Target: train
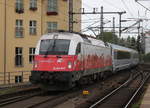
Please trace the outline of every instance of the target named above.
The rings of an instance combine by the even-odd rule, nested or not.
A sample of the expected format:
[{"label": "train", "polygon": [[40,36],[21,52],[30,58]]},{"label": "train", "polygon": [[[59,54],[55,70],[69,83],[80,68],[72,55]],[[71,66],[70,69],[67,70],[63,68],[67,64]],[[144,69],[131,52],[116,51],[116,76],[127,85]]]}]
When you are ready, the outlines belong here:
[{"label": "train", "polygon": [[48,90],[67,90],[74,87],[74,86],[79,85],[85,84],[91,81],[96,81],[105,77],[109,74],[114,74],[120,71],[121,70],[133,67],[138,65],[139,61],[139,56],[137,51],[132,49],[117,45],[109,43],[104,42],[91,36],[88,36],[84,34],[74,32],[62,31],[55,31],[57,32],[52,32],[44,35],[40,38],[37,44],[35,53],[34,64],[33,68],[31,72],[30,80],[32,84],[38,85],[42,88]]}]

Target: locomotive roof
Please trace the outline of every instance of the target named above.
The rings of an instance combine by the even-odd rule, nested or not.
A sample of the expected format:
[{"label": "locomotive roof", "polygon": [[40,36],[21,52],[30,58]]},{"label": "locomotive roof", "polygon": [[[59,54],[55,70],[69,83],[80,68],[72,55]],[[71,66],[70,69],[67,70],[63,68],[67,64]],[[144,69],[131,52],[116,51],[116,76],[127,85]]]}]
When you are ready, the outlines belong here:
[{"label": "locomotive roof", "polygon": [[56,35],[60,38],[57,39],[66,39],[73,40],[77,42],[78,40],[78,42],[82,42],[94,45],[102,46],[105,47],[105,45],[103,41],[99,40],[98,40],[95,38],[91,36],[86,35],[74,32],[52,32],[44,35],[40,38],[41,40],[46,39],[53,39],[54,35]]}]

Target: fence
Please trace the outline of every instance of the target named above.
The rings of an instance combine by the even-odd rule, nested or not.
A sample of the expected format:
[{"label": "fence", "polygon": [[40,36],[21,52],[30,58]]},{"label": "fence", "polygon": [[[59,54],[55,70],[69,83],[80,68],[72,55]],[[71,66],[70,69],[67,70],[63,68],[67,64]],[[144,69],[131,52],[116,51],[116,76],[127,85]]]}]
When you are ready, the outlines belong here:
[{"label": "fence", "polygon": [[17,71],[15,72],[6,72],[5,75],[5,79],[4,76],[4,72],[0,72],[0,85],[8,84],[12,84],[23,83],[29,82],[29,78],[31,74],[31,71]]}]

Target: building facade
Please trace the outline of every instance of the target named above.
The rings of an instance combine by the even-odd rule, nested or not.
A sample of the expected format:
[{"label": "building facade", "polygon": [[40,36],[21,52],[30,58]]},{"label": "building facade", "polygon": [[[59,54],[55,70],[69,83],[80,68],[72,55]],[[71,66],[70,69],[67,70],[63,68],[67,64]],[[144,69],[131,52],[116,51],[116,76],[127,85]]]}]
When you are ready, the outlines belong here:
[{"label": "building facade", "polygon": [[[0,42],[1,46],[0,51],[0,83],[5,83],[5,84],[9,83],[27,81],[30,75],[30,70],[32,69],[34,57],[35,47],[38,40],[41,36],[43,34],[50,32],[54,30],[69,30],[69,17],[68,13],[69,9],[69,0],[1,0],[0,7],[0,11],[1,15],[0,18]],[[81,15],[76,15],[73,19],[79,23],[74,23],[74,31],[79,32],[80,32],[81,26]],[[74,6],[74,11],[76,12],[80,12],[81,8],[81,0],[74,0],[73,4]]]}]

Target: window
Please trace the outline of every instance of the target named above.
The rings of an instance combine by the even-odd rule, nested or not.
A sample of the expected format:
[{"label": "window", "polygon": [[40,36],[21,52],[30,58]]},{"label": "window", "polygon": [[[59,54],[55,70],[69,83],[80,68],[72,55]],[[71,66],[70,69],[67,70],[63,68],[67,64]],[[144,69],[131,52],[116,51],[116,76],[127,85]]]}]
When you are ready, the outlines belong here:
[{"label": "window", "polygon": [[78,43],[76,50],[76,54],[78,55],[81,51],[81,43]]},{"label": "window", "polygon": [[47,27],[48,25],[47,29],[48,33],[53,31],[57,30],[57,22],[47,22]]},{"label": "window", "polygon": [[34,60],[35,48],[29,48],[29,63],[33,63]]},{"label": "window", "polygon": [[36,35],[36,21],[32,20],[33,21],[30,21],[29,27],[30,35]]},{"label": "window", "polygon": [[23,20],[16,20],[16,37],[23,37]]},{"label": "window", "polygon": [[30,10],[34,10],[33,11],[37,10],[37,0],[30,0]]},{"label": "window", "polygon": [[70,40],[60,39],[48,39],[46,40],[42,40],[40,46],[40,54],[43,55],[68,55],[70,43]]},{"label": "window", "polygon": [[16,0],[16,12],[19,13],[23,13],[24,11],[23,0]]},{"label": "window", "polygon": [[117,59],[130,59],[131,56],[130,52],[120,51],[118,49],[117,54]]},{"label": "window", "polygon": [[50,15],[57,15],[57,0],[48,0],[48,5],[47,14]]},{"label": "window", "polygon": [[22,76],[15,76],[15,83],[21,83],[22,81]]},{"label": "window", "polygon": [[22,50],[24,50],[20,47],[16,47],[15,52],[15,66],[23,66],[23,55]]}]

